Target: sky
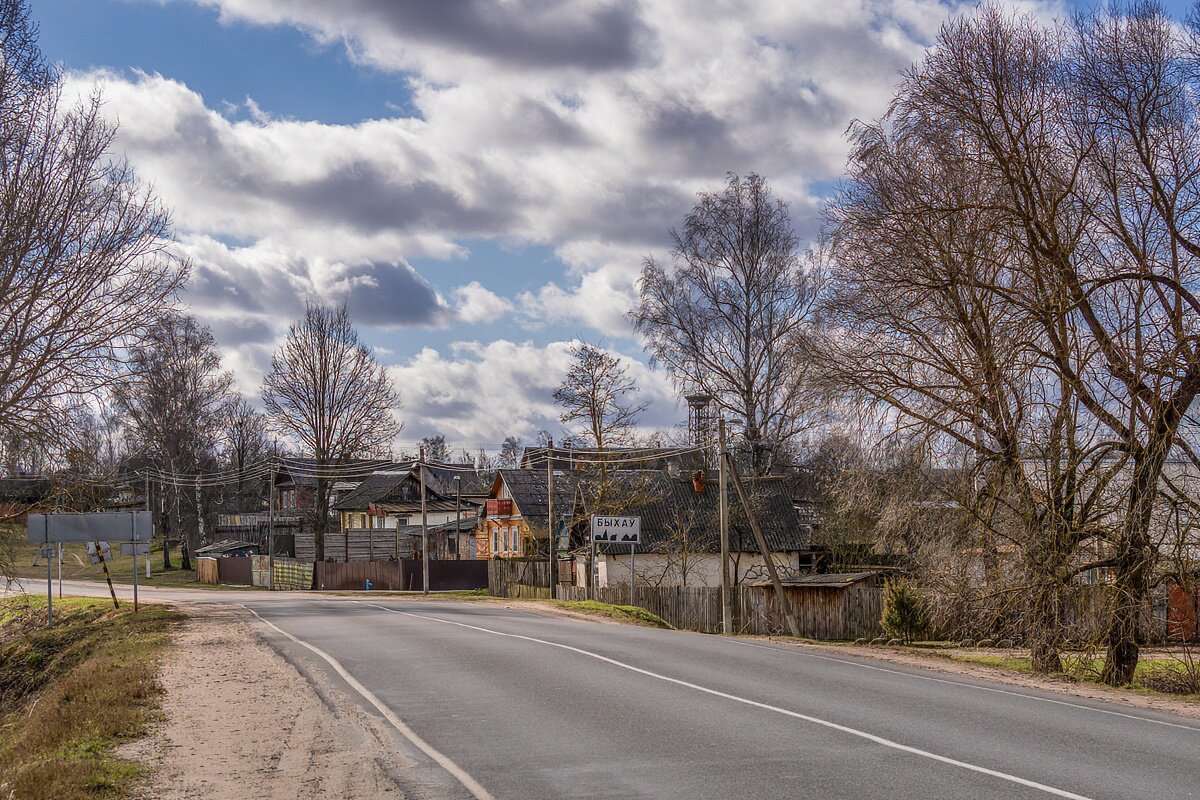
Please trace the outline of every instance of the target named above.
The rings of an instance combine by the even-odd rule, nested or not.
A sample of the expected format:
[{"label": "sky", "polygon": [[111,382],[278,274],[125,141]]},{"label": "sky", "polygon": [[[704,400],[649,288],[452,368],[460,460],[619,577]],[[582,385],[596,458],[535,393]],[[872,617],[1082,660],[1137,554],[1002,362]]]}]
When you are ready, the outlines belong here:
[{"label": "sky", "polygon": [[[686,415],[668,375],[651,367],[626,318],[644,258],[669,255],[670,237],[702,190],[720,190],[727,173],[759,172],[788,204],[799,235],[809,241],[819,229],[820,206],[843,172],[848,124],[881,115],[904,68],[919,60],[944,20],[974,4],[922,0],[603,0],[587,3],[556,0],[32,0],[44,54],[67,72],[69,92],[102,92],[104,113],[120,125],[116,147],[172,211],[177,247],[193,271],[182,301],[212,330],[242,393],[255,399],[270,357],[307,302],[346,303],[362,335],[393,376],[402,399],[400,448],[438,432],[454,447],[496,449],[507,434],[531,441],[539,430],[562,431],[551,396],[565,374],[573,342],[598,343],[626,361],[649,407],[642,421],[648,430],[679,425]],[[1050,19],[1084,7],[1083,3],[1018,0],[1013,4]],[[1189,3],[1167,3],[1181,17]]]}]

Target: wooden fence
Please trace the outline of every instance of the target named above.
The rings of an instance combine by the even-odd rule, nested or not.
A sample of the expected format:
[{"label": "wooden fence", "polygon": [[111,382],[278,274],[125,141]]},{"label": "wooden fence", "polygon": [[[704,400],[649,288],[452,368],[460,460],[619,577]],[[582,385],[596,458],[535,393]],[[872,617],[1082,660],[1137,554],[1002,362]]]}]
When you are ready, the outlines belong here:
[{"label": "wooden fence", "polygon": [[314,563],[293,559],[276,557],[273,564],[273,581],[275,590],[307,590],[313,588],[314,572]]},{"label": "wooden fence", "polygon": [[546,590],[547,596],[550,583],[550,561],[546,560],[488,559],[487,587],[493,596],[510,597],[509,585],[520,584],[529,587],[540,587]]},{"label": "wooden fence", "polygon": [[[797,618],[802,636],[815,639],[844,640],[881,635],[882,589],[865,585],[847,587],[789,587],[785,589]],[[635,588],[632,604],[657,615],[676,628],[711,633],[720,633],[722,621],[719,587],[661,587],[639,586]],[[775,635],[786,633],[788,629],[779,601],[771,587],[735,587],[730,598],[735,632],[744,634]],[[629,586],[617,586],[594,590],[593,600],[620,605],[630,604]],[[509,584],[505,597],[545,597],[549,590]],[[569,600],[588,600],[588,589],[580,587],[558,586],[557,597]]]},{"label": "wooden fence", "polygon": [[397,556],[397,539],[399,539],[400,558],[410,558],[414,553],[415,537],[404,535],[398,535],[396,529],[382,528],[372,529],[352,528],[341,531],[331,531],[325,535],[325,556],[327,560],[345,562],[347,539],[349,544],[351,562],[386,561]]},{"label": "wooden fence", "polygon": [[[420,591],[423,587],[423,566],[420,560],[405,559],[398,561],[350,562],[316,562],[315,588],[330,590],[363,590],[368,579],[376,590]],[[430,591],[463,590],[486,588],[488,576],[486,562],[467,559],[431,559],[429,563]]]},{"label": "wooden fence", "polygon": [[208,557],[200,557],[195,559],[196,565],[196,580],[201,583],[214,585],[219,584],[219,577],[217,559]]},{"label": "wooden fence", "polygon": [[236,585],[247,586],[252,585],[252,570],[250,557],[222,557],[216,559],[218,571],[218,580],[221,585]]}]

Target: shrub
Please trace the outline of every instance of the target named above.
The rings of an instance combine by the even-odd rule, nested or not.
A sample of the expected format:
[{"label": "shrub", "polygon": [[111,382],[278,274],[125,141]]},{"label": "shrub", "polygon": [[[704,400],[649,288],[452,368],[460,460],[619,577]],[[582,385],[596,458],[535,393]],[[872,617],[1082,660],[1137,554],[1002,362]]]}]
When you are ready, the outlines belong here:
[{"label": "shrub", "polygon": [[914,587],[906,581],[892,580],[886,584],[884,590],[881,623],[886,632],[907,644],[924,633],[929,628],[929,618],[923,599]]}]

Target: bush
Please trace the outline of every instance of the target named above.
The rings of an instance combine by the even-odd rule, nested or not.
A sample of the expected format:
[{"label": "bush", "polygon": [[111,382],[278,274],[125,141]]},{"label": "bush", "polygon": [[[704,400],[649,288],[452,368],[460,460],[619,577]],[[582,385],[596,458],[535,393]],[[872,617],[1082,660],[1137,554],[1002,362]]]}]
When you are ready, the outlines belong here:
[{"label": "bush", "polygon": [[929,619],[924,602],[917,590],[905,581],[893,580],[886,584],[884,590],[881,623],[886,632],[908,644],[925,632],[929,626]]}]

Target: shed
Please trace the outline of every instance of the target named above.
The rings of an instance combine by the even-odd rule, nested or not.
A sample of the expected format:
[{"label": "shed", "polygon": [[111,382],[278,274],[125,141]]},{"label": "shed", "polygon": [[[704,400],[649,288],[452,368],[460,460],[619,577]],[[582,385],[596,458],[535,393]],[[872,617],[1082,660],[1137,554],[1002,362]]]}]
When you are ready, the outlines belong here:
[{"label": "shed", "polygon": [[261,554],[262,547],[258,544],[230,539],[226,539],[197,549],[194,554],[198,557],[222,558],[233,557],[241,557]]},{"label": "shed", "polygon": [[[849,573],[809,574],[780,580],[802,631],[812,638],[834,640],[850,640],[862,637],[871,638],[882,634],[882,574],[874,571]],[[769,580],[761,580],[750,584],[759,594],[769,617],[783,619],[782,610]]]}]

